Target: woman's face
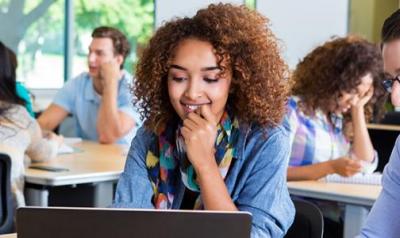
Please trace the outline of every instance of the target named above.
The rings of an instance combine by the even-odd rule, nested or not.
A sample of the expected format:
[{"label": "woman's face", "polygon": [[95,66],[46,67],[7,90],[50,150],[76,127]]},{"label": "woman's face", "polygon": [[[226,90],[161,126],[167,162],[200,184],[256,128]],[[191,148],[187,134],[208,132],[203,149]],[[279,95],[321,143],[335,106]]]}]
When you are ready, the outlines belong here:
[{"label": "woman's face", "polygon": [[348,111],[351,107],[357,104],[360,100],[362,98],[366,96],[368,92],[373,86],[373,80],[372,75],[369,73],[367,74],[361,78],[361,83],[354,89],[350,92],[342,92],[342,96],[339,98],[337,107],[335,111],[337,113],[344,113]]},{"label": "woman's face", "polygon": [[[208,42],[195,39],[184,39],[176,48],[170,67],[168,74],[168,90],[170,101],[176,112],[183,121],[189,112],[197,111],[201,105],[205,105],[210,106],[211,112],[215,114],[216,118],[219,120],[224,112],[228,97],[232,78],[230,69],[226,69],[223,75],[220,74],[222,70],[218,67],[217,58],[214,52],[213,46]],[[225,66],[224,61],[221,65]]]}]

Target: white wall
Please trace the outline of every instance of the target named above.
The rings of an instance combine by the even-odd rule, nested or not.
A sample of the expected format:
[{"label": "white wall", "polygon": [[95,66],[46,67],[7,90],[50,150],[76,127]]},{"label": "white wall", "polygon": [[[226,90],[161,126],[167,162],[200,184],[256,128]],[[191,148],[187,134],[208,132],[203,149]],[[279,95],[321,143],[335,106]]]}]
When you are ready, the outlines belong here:
[{"label": "white wall", "polygon": [[348,33],[349,11],[349,0],[304,0],[300,1],[292,0],[257,0],[256,6],[257,10],[271,20],[271,27],[276,36],[282,41],[283,51],[284,57],[292,70],[304,56],[314,48],[330,38],[332,35],[340,36],[344,36]]},{"label": "white wall", "polygon": [[233,0],[229,1],[217,0],[155,0],[155,15],[156,29],[165,21],[167,21],[175,17],[193,16],[199,9],[206,7],[210,4],[213,3],[226,2],[230,2],[236,4],[243,4],[245,0]]}]

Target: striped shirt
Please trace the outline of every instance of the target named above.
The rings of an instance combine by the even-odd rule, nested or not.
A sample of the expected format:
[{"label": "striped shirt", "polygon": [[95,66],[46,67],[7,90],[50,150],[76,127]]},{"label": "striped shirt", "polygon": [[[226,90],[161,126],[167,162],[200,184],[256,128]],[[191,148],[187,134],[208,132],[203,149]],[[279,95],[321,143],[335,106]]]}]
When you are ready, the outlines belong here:
[{"label": "striped shirt", "polygon": [[[316,110],[314,115],[306,115],[298,106],[299,98],[294,96],[289,99],[288,106],[288,111],[284,123],[290,129],[291,153],[289,165],[292,166],[301,166],[314,164],[340,158],[341,157],[346,156],[351,158],[351,143],[345,136],[343,132],[343,119],[342,115],[332,115],[329,122],[328,118],[322,110]],[[377,163],[377,155],[375,151],[375,156],[373,162],[365,168],[364,172],[372,172],[376,169]]]}]

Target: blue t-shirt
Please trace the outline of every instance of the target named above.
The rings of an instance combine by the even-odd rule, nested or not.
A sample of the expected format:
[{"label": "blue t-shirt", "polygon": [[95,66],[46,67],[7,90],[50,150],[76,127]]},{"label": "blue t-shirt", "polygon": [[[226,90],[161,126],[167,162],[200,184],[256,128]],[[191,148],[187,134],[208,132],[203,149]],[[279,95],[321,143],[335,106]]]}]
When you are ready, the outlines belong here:
[{"label": "blue t-shirt", "polygon": [[[76,130],[73,134],[84,139],[97,141],[98,139],[97,128],[96,130],[98,112],[101,100],[101,96],[95,91],[92,80],[89,74],[85,72],[73,79],[68,81],[63,88],[59,90],[54,99],[53,103],[63,108],[73,115],[74,126]],[[129,144],[136,133],[137,128],[140,126],[140,117],[137,111],[132,104],[132,96],[130,90],[132,76],[128,72],[124,71],[121,79],[118,83],[118,96],[117,100],[118,106],[118,110],[127,114],[135,120],[136,126],[128,133],[116,142],[120,144]]]}]

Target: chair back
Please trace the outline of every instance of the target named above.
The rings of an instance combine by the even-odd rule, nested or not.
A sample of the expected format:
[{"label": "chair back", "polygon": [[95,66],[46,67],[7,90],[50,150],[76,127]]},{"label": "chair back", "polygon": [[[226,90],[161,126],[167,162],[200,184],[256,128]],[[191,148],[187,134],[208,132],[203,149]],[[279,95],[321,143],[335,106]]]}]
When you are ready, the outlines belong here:
[{"label": "chair back", "polygon": [[305,238],[322,238],[324,229],[324,222],[322,213],[318,207],[312,203],[304,200],[299,200],[295,199],[297,200],[293,200],[296,210],[295,218],[293,224],[289,229],[285,237],[288,238],[296,238],[300,237]]},{"label": "chair back", "polygon": [[11,161],[10,157],[6,154],[0,152],[0,234],[10,233],[13,232],[13,222],[14,212],[13,197],[11,191],[11,183],[10,179]]}]

